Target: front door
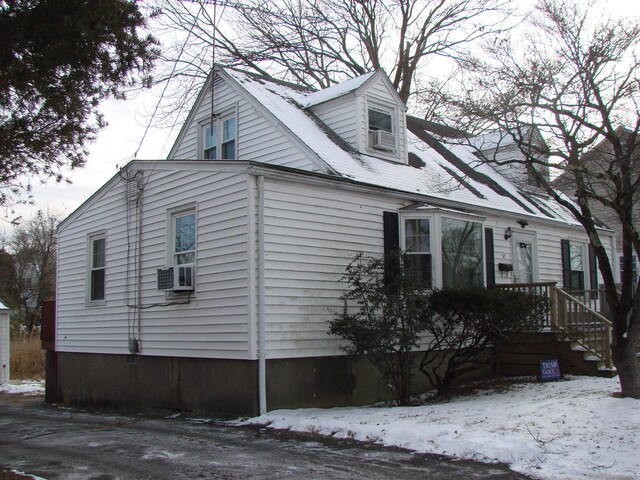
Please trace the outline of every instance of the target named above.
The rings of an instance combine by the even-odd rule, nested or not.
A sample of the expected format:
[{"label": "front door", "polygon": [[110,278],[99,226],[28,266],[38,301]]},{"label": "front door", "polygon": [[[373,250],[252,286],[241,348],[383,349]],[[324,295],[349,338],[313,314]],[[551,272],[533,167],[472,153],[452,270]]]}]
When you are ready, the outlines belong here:
[{"label": "front door", "polygon": [[512,249],[513,267],[514,283],[534,283],[537,279],[537,254],[536,249],[535,234],[531,232],[515,231],[512,236]]}]

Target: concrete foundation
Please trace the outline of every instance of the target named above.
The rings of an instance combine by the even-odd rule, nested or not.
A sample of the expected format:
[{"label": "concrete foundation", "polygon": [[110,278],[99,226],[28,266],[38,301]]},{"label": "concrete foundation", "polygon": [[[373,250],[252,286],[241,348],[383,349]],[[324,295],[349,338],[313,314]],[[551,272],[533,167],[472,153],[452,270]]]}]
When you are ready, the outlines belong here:
[{"label": "concrete foundation", "polygon": [[[256,414],[258,410],[257,376],[258,372],[257,362],[232,360],[167,357],[137,356],[56,352],[56,378],[56,401],[63,404],[138,410],[153,408],[160,408],[225,416]],[[47,395],[50,400],[55,395]]]},{"label": "concrete foundation", "polygon": [[[258,380],[258,361],[165,357],[49,352],[47,359],[47,401],[69,405],[141,410],[151,408],[162,408],[221,416],[257,415],[259,411]],[[267,360],[267,410],[285,408],[328,407],[368,404],[391,399],[390,391],[384,380],[366,358],[354,358],[346,356]],[[424,376],[418,372],[414,377],[416,390],[420,392],[429,389]]]},{"label": "concrete foundation", "polygon": [[[258,361],[94,354],[55,352],[47,352],[47,401],[71,405],[140,410],[154,408],[160,408],[220,416],[253,416],[259,414]],[[267,381],[267,409],[349,406],[370,404],[391,399],[390,388],[366,357],[334,356],[268,360],[266,365]],[[430,388],[425,376],[416,370],[414,377],[414,391],[420,393]],[[472,377],[487,376],[488,371],[481,371]],[[416,365],[421,354],[416,352]]]}]

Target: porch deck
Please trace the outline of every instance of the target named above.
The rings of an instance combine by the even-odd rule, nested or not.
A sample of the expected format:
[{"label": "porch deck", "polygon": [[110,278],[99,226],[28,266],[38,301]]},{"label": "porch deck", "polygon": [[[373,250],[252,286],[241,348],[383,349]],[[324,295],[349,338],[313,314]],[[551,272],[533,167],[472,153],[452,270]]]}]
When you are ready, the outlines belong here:
[{"label": "porch deck", "polygon": [[[589,290],[568,292],[558,287],[554,281],[541,283],[496,285],[496,287],[529,293],[547,298],[549,303],[549,309],[538,332],[519,339],[518,346],[507,351],[503,359],[502,365],[513,365],[513,374],[530,374],[531,367],[525,373],[522,364],[531,366],[535,364],[534,360],[543,357],[560,359],[575,368],[564,368],[569,373],[600,374],[608,376],[615,372],[611,358],[611,322],[608,320],[603,290]],[[520,358],[520,366],[514,361],[516,357]]]}]

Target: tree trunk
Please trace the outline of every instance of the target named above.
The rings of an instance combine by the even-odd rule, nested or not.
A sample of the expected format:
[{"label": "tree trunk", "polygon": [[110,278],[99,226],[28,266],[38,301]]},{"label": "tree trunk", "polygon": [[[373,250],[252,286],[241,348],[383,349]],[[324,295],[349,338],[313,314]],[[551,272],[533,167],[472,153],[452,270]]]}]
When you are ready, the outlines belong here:
[{"label": "tree trunk", "polygon": [[624,342],[623,344],[612,346],[612,360],[617,370],[621,387],[621,394],[625,397],[630,397],[640,399],[640,360],[637,356],[637,348],[633,342]]}]

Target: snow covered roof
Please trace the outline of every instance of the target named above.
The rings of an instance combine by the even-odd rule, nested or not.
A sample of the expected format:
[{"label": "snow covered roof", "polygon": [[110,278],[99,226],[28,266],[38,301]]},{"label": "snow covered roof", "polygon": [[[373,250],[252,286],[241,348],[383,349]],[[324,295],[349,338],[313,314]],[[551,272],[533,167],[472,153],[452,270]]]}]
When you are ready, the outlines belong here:
[{"label": "snow covered roof", "polygon": [[306,102],[303,106],[306,108],[326,102],[342,96],[355,91],[368,80],[375,75],[376,72],[374,71],[338,84],[322,90],[314,92],[307,96]]},{"label": "snow covered roof", "polygon": [[0,303],[0,311],[5,310],[11,310],[1,302]]},{"label": "snow covered roof", "polygon": [[351,91],[364,83],[369,77],[346,82],[346,87],[331,87],[331,95],[322,98],[319,92],[309,92],[242,71],[227,68],[223,70],[229,76],[322,160],[333,174],[364,184],[392,189],[458,204],[471,208],[478,207],[520,215],[540,217],[568,224],[579,225],[569,212],[550,198],[528,194],[519,189],[489,165],[481,161],[475,154],[475,148],[445,136],[455,137],[455,130],[408,116],[408,145],[410,165],[388,161],[359,152],[342,140],[325,124],[306,107],[320,99]]}]

